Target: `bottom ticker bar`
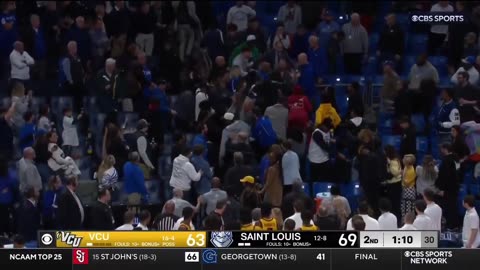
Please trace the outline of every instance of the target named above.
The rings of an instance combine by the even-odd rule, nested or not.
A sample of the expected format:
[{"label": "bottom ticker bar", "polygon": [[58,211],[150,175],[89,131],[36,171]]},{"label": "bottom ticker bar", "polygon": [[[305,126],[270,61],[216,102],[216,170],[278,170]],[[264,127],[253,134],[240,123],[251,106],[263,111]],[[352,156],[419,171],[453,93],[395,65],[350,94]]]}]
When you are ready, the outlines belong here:
[{"label": "bottom ticker bar", "polygon": [[278,270],[286,270],[299,269],[303,270],[336,269],[340,270],[352,268],[356,269],[383,270],[418,270],[469,269],[473,266],[472,262],[478,261],[479,249],[410,249],[306,249],[246,249],[241,249],[0,249],[0,265],[3,270],[13,266],[17,269],[29,269],[43,267],[50,270],[80,269],[85,270],[103,270],[107,269],[126,270],[157,270],[161,267],[167,269],[208,270],[243,270],[247,269],[251,270],[271,268]]}]

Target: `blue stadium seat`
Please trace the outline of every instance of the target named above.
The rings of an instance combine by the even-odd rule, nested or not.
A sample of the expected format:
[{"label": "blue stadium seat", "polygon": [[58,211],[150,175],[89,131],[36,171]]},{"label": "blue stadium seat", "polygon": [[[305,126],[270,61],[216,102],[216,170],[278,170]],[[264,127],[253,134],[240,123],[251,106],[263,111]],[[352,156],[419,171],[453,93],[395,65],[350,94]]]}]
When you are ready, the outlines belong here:
[{"label": "blue stadium seat", "polygon": [[477,183],[473,183],[469,185],[469,188],[468,193],[472,194],[470,195],[479,196],[480,194],[480,184],[478,184],[478,181]]},{"label": "blue stadium seat", "polygon": [[436,67],[437,70],[440,77],[447,76],[448,76],[448,58],[444,56],[432,56],[427,59],[431,62],[432,65]]},{"label": "blue stadium seat", "polygon": [[411,116],[411,121],[414,126],[415,126],[417,134],[422,134],[425,130],[426,125],[424,115],[422,114],[415,114]]},{"label": "blue stadium seat", "polygon": [[303,185],[303,189],[306,194],[310,196],[311,196],[311,191],[310,184],[308,183],[304,183]]},{"label": "blue stadium seat", "polygon": [[369,37],[369,53],[371,54],[375,54],[378,46],[379,38],[379,34],[377,33],[371,33]]},{"label": "blue stadium seat", "polygon": [[148,181],[145,181],[145,185],[150,198],[149,203],[159,203],[160,201],[160,196],[159,198],[160,190],[160,181],[158,180],[152,179]]},{"label": "blue stadium seat", "polygon": [[416,140],[416,144],[417,152],[421,152],[426,153],[428,152],[428,138],[423,136],[418,136]]},{"label": "blue stadium seat", "polygon": [[385,145],[390,145],[394,146],[397,151],[400,149],[401,137],[402,136],[396,135],[384,135],[386,136],[382,136],[382,143],[385,147]]},{"label": "blue stadium seat", "polygon": [[393,114],[387,113],[382,113],[382,111],[379,115],[379,122],[378,120],[379,125],[380,133],[384,135],[387,135],[391,134],[393,126]]},{"label": "blue stadium seat", "polygon": [[408,75],[410,71],[412,66],[416,63],[416,60],[417,56],[415,55],[405,55],[403,63],[404,65],[403,73],[407,75]]},{"label": "blue stadium seat", "polygon": [[473,184],[474,180],[474,173],[473,168],[466,168],[466,170],[464,174],[464,176],[462,180],[463,184],[466,184],[464,185],[469,186]]},{"label": "blue stadium seat", "polygon": [[408,14],[396,14],[396,21],[399,26],[402,27],[403,30],[407,30],[408,26],[410,22],[410,15]]},{"label": "blue stadium seat", "polygon": [[334,183],[326,182],[314,182],[313,185],[313,193],[316,194],[325,192],[329,192],[331,187],[333,184]]},{"label": "blue stadium seat", "polygon": [[415,55],[417,55],[426,52],[427,49],[428,35],[424,34],[413,34],[408,37],[407,50]]},{"label": "blue stadium seat", "polygon": [[336,95],[336,102],[339,112],[338,112],[339,114],[342,118],[346,116],[348,111],[348,99],[346,95]]}]

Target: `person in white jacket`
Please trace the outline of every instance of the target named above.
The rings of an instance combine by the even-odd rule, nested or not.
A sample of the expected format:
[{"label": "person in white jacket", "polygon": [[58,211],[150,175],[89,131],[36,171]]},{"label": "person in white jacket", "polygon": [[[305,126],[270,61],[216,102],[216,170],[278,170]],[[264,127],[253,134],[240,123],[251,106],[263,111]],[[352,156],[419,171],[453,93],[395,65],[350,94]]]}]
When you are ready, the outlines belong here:
[{"label": "person in white jacket", "polygon": [[451,81],[452,83],[457,84],[458,82],[457,75],[461,72],[466,71],[469,75],[469,82],[471,85],[475,85],[479,82],[480,76],[478,71],[475,67],[474,65],[476,60],[474,56],[469,56],[464,59],[462,59],[462,61],[461,65],[453,75],[452,74]]},{"label": "person in white jacket", "polygon": [[[63,127],[62,137],[63,141],[63,146],[67,155],[69,155],[74,147],[78,147],[79,145],[79,140],[77,131],[77,127],[75,123],[74,124],[75,120],[72,114],[72,109],[70,108],[66,108],[65,110],[64,108]],[[81,115],[80,113],[79,118]]]},{"label": "person in white jacket", "polygon": [[24,51],[24,44],[20,41],[16,41],[14,44],[14,48],[9,57],[11,65],[11,79],[18,80],[24,82],[30,80],[30,66],[34,65],[35,63],[34,59],[27,53],[29,52]]},{"label": "person in white jacket", "polygon": [[247,5],[244,5],[245,1],[236,1],[236,5],[230,8],[227,14],[227,22],[226,20],[227,25],[231,24],[235,24],[236,25],[239,32],[246,30],[249,18],[255,17],[256,15],[256,11]]},{"label": "person in white jacket", "polygon": [[192,156],[192,150],[187,147],[182,150],[181,154],[174,159],[172,169],[172,174],[169,182],[170,186],[174,189],[182,190],[184,193],[184,197],[186,200],[190,200],[192,194],[190,194],[191,186],[191,182],[197,182],[202,178],[203,173],[200,169],[197,173],[194,166],[190,161],[190,157]]},{"label": "person in white jacket", "polygon": [[57,174],[62,173],[66,176],[70,176],[74,175],[78,176],[82,174],[79,169],[74,160],[70,157],[66,156],[61,148],[57,145],[58,139],[58,135],[54,132],[50,132],[46,135],[49,142],[48,147],[48,151],[52,154],[48,162],[49,167]]}]

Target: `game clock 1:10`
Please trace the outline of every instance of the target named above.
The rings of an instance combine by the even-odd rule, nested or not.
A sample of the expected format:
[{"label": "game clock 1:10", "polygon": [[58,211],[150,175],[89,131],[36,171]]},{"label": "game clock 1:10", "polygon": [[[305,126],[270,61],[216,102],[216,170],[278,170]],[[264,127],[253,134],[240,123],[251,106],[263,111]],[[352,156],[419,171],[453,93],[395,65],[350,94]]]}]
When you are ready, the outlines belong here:
[{"label": "game clock 1:10", "polygon": [[412,244],[413,242],[413,237],[411,236],[393,236],[392,239],[394,244]]}]

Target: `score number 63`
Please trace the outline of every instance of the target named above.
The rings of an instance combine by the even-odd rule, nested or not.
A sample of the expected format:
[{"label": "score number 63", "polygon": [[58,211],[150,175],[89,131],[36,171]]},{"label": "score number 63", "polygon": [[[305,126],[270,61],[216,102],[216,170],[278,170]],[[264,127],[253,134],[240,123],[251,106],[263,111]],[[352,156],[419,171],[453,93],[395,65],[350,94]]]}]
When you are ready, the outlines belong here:
[{"label": "score number 63", "polygon": [[192,235],[194,234],[189,234],[186,241],[187,246],[192,247],[204,247],[205,243],[205,236],[204,234],[200,234]]},{"label": "score number 63", "polygon": [[339,238],[339,239],[338,243],[340,247],[344,247],[348,245],[353,246],[354,246],[357,240],[357,236],[355,233],[345,234],[343,232]]}]

